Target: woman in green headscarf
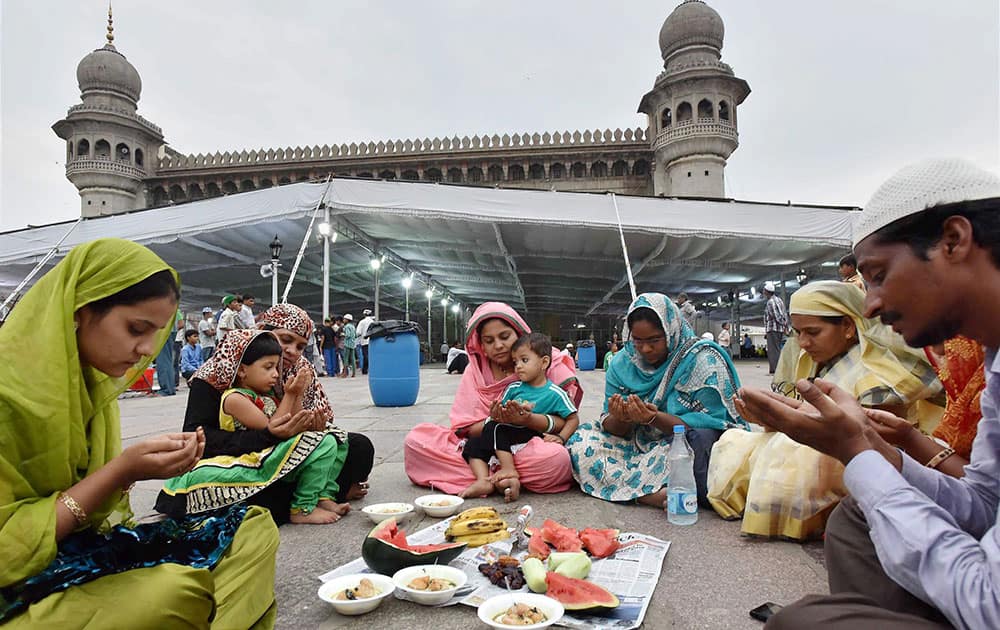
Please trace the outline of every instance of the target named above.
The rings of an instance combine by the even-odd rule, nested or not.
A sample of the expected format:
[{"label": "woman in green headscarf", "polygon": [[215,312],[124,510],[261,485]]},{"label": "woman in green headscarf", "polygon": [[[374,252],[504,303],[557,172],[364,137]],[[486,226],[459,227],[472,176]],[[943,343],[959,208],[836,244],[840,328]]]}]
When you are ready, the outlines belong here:
[{"label": "woman in green headscarf", "polygon": [[9,628],[54,627],[271,627],[275,612],[273,586],[277,530],[267,511],[242,506],[196,519],[172,520],[130,528],[127,489],[137,480],[166,478],[190,470],[205,448],[202,432],[165,435],[143,441],[122,451],[117,398],[150,363],[171,333],[180,290],[176,273],[147,248],[123,240],[103,239],[76,247],[26,294],[0,329],[0,477],[0,623]]}]

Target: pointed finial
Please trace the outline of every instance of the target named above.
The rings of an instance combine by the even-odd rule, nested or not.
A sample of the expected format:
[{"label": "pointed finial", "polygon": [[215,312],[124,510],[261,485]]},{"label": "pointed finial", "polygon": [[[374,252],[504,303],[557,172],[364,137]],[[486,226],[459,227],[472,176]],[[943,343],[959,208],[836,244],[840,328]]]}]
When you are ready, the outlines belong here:
[{"label": "pointed finial", "polygon": [[113,32],[114,30],[113,25],[112,6],[110,0],[109,1],[108,20],[107,33],[106,38],[109,45],[113,46],[114,36]]}]

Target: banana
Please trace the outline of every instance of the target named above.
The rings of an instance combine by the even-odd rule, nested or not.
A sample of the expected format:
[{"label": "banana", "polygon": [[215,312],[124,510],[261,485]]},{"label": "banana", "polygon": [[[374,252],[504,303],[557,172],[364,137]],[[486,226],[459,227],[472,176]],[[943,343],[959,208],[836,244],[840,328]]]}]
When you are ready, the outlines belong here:
[{"label": "banana", "polygon": [[499,518],[477,518],[456,523],[454,522],[450,524],[445,533],[446,537],[454,537],[495,532],[501,530],[506,530],[507,525],[505,521]]},{"label": "banana", "polygon": [[452,523],[457,523],[482,518],[499,518],[499,514],[495,508],[486,506],[481,506],[468,509],[465,510],[453,519]]},{"label": "banana", "polygon": [[453,542],[466,543],[468,547],[476,547],[506,539],[511,535],[505,528],[497,531],[482,533],[466,535],[454,537]]}]

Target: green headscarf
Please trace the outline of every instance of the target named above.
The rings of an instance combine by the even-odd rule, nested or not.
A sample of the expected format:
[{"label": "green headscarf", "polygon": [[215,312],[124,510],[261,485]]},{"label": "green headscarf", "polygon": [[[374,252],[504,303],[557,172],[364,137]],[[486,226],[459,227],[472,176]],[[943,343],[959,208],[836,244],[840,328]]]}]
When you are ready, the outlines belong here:
[{"label": "green headscarf", "polygon": [[[115,378],[80,364],[73,314],[81,307],[117,293],[170,266],[142,245],[119,239],[101,239],[77,247],[30,289],[0,328],[0,382],[0,587],[6,587],[38,573],[51,562],[57,553],[55,506],[58,494],[99,469],[122,451],[117,397],[150,365],[155,355],[142,358],[124,377]],[[117,492],[89,516],[92,527],[110,526],[109,517],[115,510],[129,515],[127,496]],[[159,350],[172,332],[173,319],[158,334],[154,349]]]}]

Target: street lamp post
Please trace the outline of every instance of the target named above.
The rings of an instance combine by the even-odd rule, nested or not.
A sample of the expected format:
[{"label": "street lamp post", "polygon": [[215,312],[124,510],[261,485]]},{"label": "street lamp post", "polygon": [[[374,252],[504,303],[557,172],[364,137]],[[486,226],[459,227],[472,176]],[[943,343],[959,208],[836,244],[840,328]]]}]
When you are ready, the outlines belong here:
[{"label": "street lamp post", "polygon": [[460,339],[459,319],[460,320],[459,312],[460,314],[460,307],[458,303],[455,303],[452,307],[452,311],[454,315],[455,323],[455,335],[454,339]]},{"label": "street lamp post", "polygon": [[375,321],[380,321],[379,310],[379,279],[381,264],[381,259],[376,255],[371,261],[371,266],[374,271],[374,315]]},{"label": "street lamp post", "polygon": [[433,355],[431,354],[432,348],[431,326],[432,320],[431,305],[431,301],[433,297],[433,289],[428,288],[425,294],[427,301],[427,331],[428,353],[428,361],[429,363]]},{"label": "street lamp post", "polygon": [[402,279],[402,285],[405,290],[405,321],[409,321],[410,317],[409,300],[409,292],[412,285],[412,275],[406,276]]},{"label": "street lamp post", "polygon": [[447,332],[446,322],[447,312],[448,298],[444,297],[441,301],[443,318],[442,321],[442,343],[445,344],[447,343],[447,338],[446,340]]},{"label": "street lamp post", "polygon": [[329,290],[330,268],[330,244],[337,241],[337,232],[332,230],[332,226],[329,222],[329,210],[327,207],[325,221],[318,225],[318,231],[324,243],[323,276],[323,320],[329,319]]},{"label": "street lamp post", "polygon": [[270,245],[272,276],[272,305],[278,304],[278,269],[280,266],[280,255],[283,245],[276,234]]}]

